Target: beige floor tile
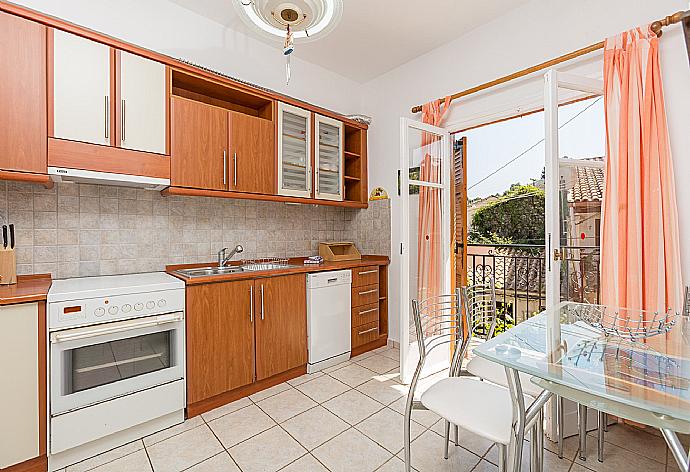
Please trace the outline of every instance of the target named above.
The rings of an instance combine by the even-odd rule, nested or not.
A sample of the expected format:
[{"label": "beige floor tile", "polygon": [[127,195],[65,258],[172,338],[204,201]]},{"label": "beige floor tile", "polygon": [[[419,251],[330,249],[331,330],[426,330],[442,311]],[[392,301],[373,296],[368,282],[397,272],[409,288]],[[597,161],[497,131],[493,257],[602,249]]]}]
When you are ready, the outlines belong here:
[{"label": "beige floor tile", "polygon": [[223,445],[227,448],[231,447],[276,425],[275,423],[269,416],[256,406],[250,406],[224,416],[216,420],[209,422],[209,426],[220,440]]},{"label": "beige floor tile", "polygon": [[601,472],[609,472],[625,470],[638,470],[648,472],[665,472],[666,468],[665,462],[661,463],[647,457],[644,449],[640,451],[644,456],[625,449],[610,443],[606,443],[604,451],[604,463],[597,461],[597,446],[596,441],[587,440],[587,452],[585,461],[580,460],[577,454],[575,462],[589,469]]},{"label": "beige floor tile", "polygon": [[326,402],[321,405],[342,419],[353,425],[358,423],[374,413],[382,409],[383,405],[355,390],[350,390]]},{"label": "beige floor tile", "polygon": [[[480,456],[484,456],[494,444],[491,441],[461,428],[458,428],[458,442],[460,446]],[[432,426],[431,430],[437,433],[439,436],[444,437],[445,422],[441,419]],[[453,427],[451,424],[450,433],[450,441],[453,446],[455,437]]]},{"label": "beige floor tile", "polygon": [[322,371],[323,373],[330,374],[330,373],[343,368],[347,366],[352,364],[352,362],[348,360],[343,362],[327,368]]},{"label": "beige floor tile", "polygon": [[373,349],[372,351],[368,351],[364,353],[358,355],[354,357],[351,357],[350,361],[355,362],[362,360],[377,354]]},{"label": "beige floor tile", "polygon": [[311,450],[327,441],[349,428],[348,424],[321,406],[317,406],[282,423],[281,426],[286,430],[303,446],[307,449]]},{"label": "beige floor tile", "polygon": [[197,416],[182,423],[158,432],[144,438],[143,441],[144,445],[148,447],[156,443],[181,433],[195,428],[205,423],[201,416]]},{"label": "beige floor tile", "polygon": [[156,472],[175,472],[184,470],[217,454],[224,449],[207,425],[203,425],[147,447],[150,460]]},{"label": "beige floor tile", "polygon": [[299,414],[317,405],[318,404],[296,389],[292,388],[261,401],[256,404],[260,408],[274,420],[279,423],[283,422],[290,418]]},{"label": "beige floor tile", "polygon": [[[443,440],[435,433],[431,431],[427,431],[412,442],[411,458],[412,466],[420,472],[470,472],[480,461],[480,457],[460,447],[451,447],[449,453],[449,457],[446,461],[443,456]],[[398,455],[401,459],[404,458],[402,450]]]},{"label": "beige floor tile", "polygon": [[287,383],[294,387],[310,381],[320,377],[324,375],[323,370],[318,372],[305,374],[301,376],[294,379],[289,380]]},{"label": "beige floor tile", "polygon": [[94,472],[119,472],[123,471],[132,472],[151,472],[152,470],[148,457],[145,450],[141,449],[133,453],[93,469]]},{"label": "beige floor tile", "polygon": [[240,470],[231,458],[227,452],[222,452],[200,463],[199,463],[188,469],[184,472],[241,472]]},{"label": "beige floor tile", "polygon": [[387,462],[375,471],[378,472],[405,472],[405,466],[404,461],[397,457],[393,457]]},{"label": "beige floor tile", "polygon": [[349,429],[313,451],[314,456],[332,472],[373,472],[392,457],[391,453],[386,450],[354,429]]},{"label": "beige floor tile", "polygon": [[396,361],[399,363],[400,359],[400,350],[396,348],[392,348],[381,352],[380,355],[387,357]]},{"label": "beige floor tile", "polygon": [[[426,410],[412,410],[411,416],[412,420],[423,425],[423,426],[430,427],[434,425],[441,418],[436,413]],[[404,414],[405,411],[407,398],[403,397],[389,405],[389,407],[401,414]]]},{"label": "beige floor tile", "polygon": [[243,472],[274,472],[289,464],[307,452],[302,446],[280,427],[276,426],[252,438],[229,449],[230,454],[237,463]]},{"label": "beige floor tile", "polygon": [[96,467],[110,462],[133,453],[144,448],[143,442],[139,440],[124,445],[80,462],[76,464],[67,467],[66,472],[84,472],[92,469]]},{"label": "beige floor tile", "polygon": [[325,375],[297,386],[296,387],[297,389],[318,403],[322,403],[350,389],[349,386],[327,375]]},{"label": "beige floor tile", "polygon": [[336,371],[329,373],[330,376],[352,387],[356,387],[366,382],[374,377],[376,373],[357,364],[353,363]]},{"label": "beige floor tile", "polygon": [[377,354],[356,362],[356,363],[377,373],[382,374],[390,371],[395,368],[399,367],[399,362],[388,357],[381,355]]},{"label": "beige floor tile", "polygon": [[[568,472],[572,465],[572,461],[565,459],[559,459],[557,455],[545,449],[544,454],[544,472]],[[521,472],[530,472],[530,460],[531,454],[529,442],[525,442],[522,453]],[[484,460],[489,461],[493,464],[498,464],[498,457],[497,448],[493,447],[485,457],[484,455]]]},{"label": "beige floor tile", "polygon": [[302,457],[296,461],[290,464],[281,470],[281,472],[329,472],[328,469],[315,458],[309,454]]},{"label": "beige floor tile", "polygon": [[370,380],[358,386],[357,390],[378,401],[386,405],[390,404],[398,399],[407,395],[407,387],[394,380],[387,379],[385,376],[377,376]]},{"label": "beige floor tile", "polygon": [[235,401],[227,404],[205,413],[201,415],[204,421],[209,422],[220,417],[238,410],[247,406],[253,405],[253,402],[247,397]]},{"label": "beige floor tile", "polygon": [[[376,413],[355,426],[358,430],[394,454],[403,449],[404,445],[404,417],[400,414],[388,408],[384,409]],[[410,431],[413,440],[425,431],[424,427],[412,421]]]},{"label": "beige floor tile", "polygon": [[268,398],[277,394],[283,392],[292,388],[290,384],[286,383],[279,384],[251,395],[248,397],[254,402],[258,402],[264,399]]},{"label": "beige floor tile", "polygon": [[[644,451],[643,455],[660,463],[665,463],[667,447],[665,440],[661,437],[651,434],[647,431],[628,425],[622,424],[618,424],[609,427],[609,431],[605,433],[605,445],[604,449],[605,453],[609,442],[629,451],[637,452]],[[590,435],[587,440],[597,445],[597,439],[595,435]]]}]

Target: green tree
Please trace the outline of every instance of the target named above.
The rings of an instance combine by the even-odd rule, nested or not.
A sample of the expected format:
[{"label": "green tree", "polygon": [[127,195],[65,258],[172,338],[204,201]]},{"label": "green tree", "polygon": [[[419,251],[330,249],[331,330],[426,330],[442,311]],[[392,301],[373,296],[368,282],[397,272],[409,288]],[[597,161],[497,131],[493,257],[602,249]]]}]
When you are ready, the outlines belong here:
[{"label": "green tree", "polygon": [[468,237],[471,243],[490,244],[544,244],[545,213],[545,195],[543,190],[533,185],[527,185],[513,184],[510,189],[505,192],[495,201],[477,210],[473,216]]}]

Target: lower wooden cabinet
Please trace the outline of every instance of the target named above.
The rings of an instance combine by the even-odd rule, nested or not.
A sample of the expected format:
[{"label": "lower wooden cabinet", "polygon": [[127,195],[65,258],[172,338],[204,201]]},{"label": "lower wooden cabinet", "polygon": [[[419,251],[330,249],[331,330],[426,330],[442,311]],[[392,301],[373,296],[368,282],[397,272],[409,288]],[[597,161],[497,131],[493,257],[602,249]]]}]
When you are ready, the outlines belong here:
[{"label": "lower wooden cabinet", "polygon": [[305,365],[307,360],[306,293],[306,276],[301,274],[248,280],[189,285],[186,292],[187,364],[187,404],[191,405]]},{"label": "lower wooden cabinet", "polygon": [[187,403],[194,403],[251,383],[254,377],[254,327],[251,301],[254,284],[252,280],[237,281],[187,286],[187,305],[186,323],[187,357]]},{"label": "lower wooden cabinet", "polygon": [[291,275],[259,279],[255,282],[257,312],[256,333],[256,380],[261,380],[303,365],[307,364],[306,287],[306,276],[302,274]]}]

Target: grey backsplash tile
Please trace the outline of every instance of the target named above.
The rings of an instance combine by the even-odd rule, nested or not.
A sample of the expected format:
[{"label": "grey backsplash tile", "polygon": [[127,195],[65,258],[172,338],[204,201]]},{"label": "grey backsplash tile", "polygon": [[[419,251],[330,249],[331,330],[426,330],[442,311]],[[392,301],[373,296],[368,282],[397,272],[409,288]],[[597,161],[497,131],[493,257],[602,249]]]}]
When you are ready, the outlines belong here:
[{"label": "grey backsplash tile", "polygon": [[15,223],[17,239],[17,269],[19,274],[50,273],[56,278],[129,273],[163,270],[167,264],[206,262],[214,261],[219,248],[242,244],[245,250],[241,258],[306,256],[318,253],[318,242],[340,240],[353,241],[363,254],[390,255],[390,200],[370,202],[369,208],[364,210],[310,205],[289,205],[284,203],[199,197],[163,197],[158,192],[110,186],[63,183],[49,190],[34,184],[0,181],[0,223]]}]

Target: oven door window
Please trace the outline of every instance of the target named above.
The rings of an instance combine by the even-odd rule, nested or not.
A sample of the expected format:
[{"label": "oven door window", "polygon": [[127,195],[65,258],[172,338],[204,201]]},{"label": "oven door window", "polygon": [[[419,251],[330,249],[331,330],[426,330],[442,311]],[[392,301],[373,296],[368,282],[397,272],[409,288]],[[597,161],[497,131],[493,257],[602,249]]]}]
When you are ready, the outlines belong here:
[{"label": "oven door window", "polygon": [[170,368],[173,361],[172,356],[172,343],[174,334],[169,331],[163,331],[97,344],[74,348],[63,352],[65,359],[65,365],[69,373],[65,387],[65,394],[70,394],[117,382],[126,379]]}]

